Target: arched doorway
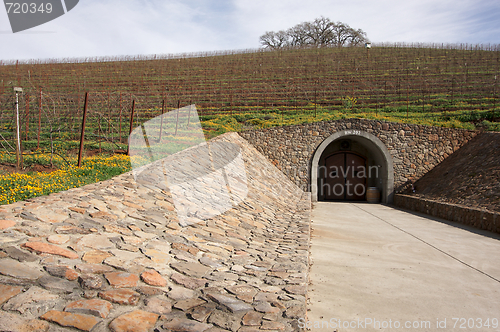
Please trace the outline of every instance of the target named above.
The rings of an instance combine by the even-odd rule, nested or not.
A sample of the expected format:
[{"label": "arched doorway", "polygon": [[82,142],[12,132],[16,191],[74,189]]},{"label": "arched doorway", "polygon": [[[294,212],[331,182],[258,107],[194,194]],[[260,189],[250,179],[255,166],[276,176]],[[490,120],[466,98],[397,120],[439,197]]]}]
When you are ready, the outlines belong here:
[{"label": "arched doorway", "polygon": [[311,167],[311,191],[313,201],[324,200],[365,200],[366,188],[371,187],[376,187],[380,190],[382,203],[392,203],[394,183],[394,174],[392,157],[386,146],[375,136],[367,132],[358,130],[343,130],[333,134],[320,144],[313,155]]}]

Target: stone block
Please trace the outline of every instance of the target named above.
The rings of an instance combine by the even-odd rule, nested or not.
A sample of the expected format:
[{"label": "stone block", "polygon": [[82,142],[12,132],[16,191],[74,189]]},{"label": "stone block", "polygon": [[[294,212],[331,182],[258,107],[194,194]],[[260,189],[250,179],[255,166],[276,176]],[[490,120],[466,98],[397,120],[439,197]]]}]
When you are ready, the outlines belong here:
[{"label": "stone block", "polygon": [[135,310],[135,311],[122,315],[114,319],[109,325],[111,331],[116,332],[148,332],[154,327],[159,316],[158,314],[148,312],[140,310]]},{"label": "stone block", "polygon": [[65,327],[71,327],[76,328],[83,331],[91,331],[101,320],[96,317],[87,315],[78,314],[74,313],[51,310],[40,317],[40,318],[48,321],[53,322]]}]

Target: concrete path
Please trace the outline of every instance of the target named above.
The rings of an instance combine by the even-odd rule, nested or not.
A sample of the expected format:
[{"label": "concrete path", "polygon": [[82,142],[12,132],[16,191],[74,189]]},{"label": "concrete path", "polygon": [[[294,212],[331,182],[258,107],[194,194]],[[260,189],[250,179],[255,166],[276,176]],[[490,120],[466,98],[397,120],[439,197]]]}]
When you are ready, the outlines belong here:
[{"label": "concrete path", "polygon": [[301,326],[307,325],[314,331],[500,331],[500,237],[493,234],[406,212],[378,204],[319,202],[313,208],[311,249],[312,263],[309,291],[308,322],[300,321]]}]

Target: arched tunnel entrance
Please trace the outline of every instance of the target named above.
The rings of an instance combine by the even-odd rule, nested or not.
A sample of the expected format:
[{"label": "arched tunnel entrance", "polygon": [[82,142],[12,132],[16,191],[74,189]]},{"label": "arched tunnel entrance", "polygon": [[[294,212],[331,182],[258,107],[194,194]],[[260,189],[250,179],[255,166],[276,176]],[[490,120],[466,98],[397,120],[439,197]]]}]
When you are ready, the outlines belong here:
[{"label": "arched tunnel entrance", "polygon": [[386,146],[375,136],[367,132],[356,130],[343,130],[332,135],[323,141],[313,155],[311,171],[311,189],[313,201],[332,200],[345,200],[362,201],[366,200],[366,192],[368,187],[376,187],[380,192],[381,202],[386,203],[392,203],[394,180],[394,175],[392,158]]}]

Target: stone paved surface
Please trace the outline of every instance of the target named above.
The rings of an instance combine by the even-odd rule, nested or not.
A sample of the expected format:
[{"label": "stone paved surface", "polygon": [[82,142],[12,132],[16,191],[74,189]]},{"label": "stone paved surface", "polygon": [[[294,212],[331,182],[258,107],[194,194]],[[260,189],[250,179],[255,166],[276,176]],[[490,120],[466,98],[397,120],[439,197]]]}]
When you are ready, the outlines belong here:
[{"label": "stone paved surface", "polygon": [[226,134],[216,140],[239,144],[247,173],[248,194],[244,201],[221,215],[186,226],[178,222],[171,193],[167,190],[152,186],[138,186],[131,172],[108,181],[0,207],[0,331],[7,331],[191,331],[195,332],[238,331],[299,331],[297,319],[306,315],[305,301],[308,278],[309,227],[311,203],[309,194],[304,193],[237,134]]}]

